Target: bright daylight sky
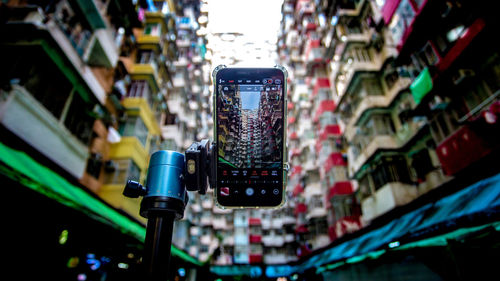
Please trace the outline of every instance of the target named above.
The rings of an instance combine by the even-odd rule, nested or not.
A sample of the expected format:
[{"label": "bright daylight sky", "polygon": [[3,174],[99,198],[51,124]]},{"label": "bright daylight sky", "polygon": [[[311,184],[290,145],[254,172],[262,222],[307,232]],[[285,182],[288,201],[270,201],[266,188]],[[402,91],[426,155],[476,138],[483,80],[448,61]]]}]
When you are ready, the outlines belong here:
[{"label": "bright daylight sky", "polygon": [[236,39],[233,35],[216,36],[210,35],[207,37],[209,45],[213,52],[213,56],[212,61],[214,66],[221,63],[230,64],[236,59],[240,65],[253,66],[260,66],[264,64],[271,65],[275,65],[277,56],[276,51],[276,44],[280,27],[281,16],[281,7],[283,0],[208,0],[208,21],[207,30],[209,34],[234,33],[243,33],[243,37],[237,36]]},{"label": "bright daylight sky", "polygon": [[260,92],[241,92],[241,97],[242,109],[248,109],[252,110],[253,109],[257,109],[259,106],[260,96]]}]

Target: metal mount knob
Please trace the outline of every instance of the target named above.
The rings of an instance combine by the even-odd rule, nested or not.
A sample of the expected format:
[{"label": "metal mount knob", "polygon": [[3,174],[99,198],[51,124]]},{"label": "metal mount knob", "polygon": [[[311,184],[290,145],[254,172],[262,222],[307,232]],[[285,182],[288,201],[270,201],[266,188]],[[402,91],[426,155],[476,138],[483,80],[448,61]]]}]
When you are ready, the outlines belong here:
[{"label": "metal mount knob", "polygon": [[123,195],[130,198],[138,198],[139,196],[143,196],[147,194],[147,191],[145,187],[143,186],[138,182],[130,180],[128,180],[123,192]]}]

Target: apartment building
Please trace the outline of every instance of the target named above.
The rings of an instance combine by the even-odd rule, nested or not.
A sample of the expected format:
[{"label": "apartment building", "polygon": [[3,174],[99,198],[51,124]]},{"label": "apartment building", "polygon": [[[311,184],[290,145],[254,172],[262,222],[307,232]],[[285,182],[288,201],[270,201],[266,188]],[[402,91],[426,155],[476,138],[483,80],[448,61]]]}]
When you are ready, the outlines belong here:
[{"label": "apartment building", "polygon": [[[399,206],[405,205],[431,190],[438,188],[458,174],[467,172],[467,167],[479,167],[499,150],[495,136],[478,133],[487,127],[494,128],[498,96],[497,53],[484,40],[495,22],[487,4],[475,5],[469,2],[423,1],[285,1],[283,5],[282,35],[279,41],[279,55],[291,74],[288,111],[290,164],[289,186],[296,204],[297,228],[303,233],[297,237],[306,253],[324,246],[345,234],[356,231]],[[465,152],[474,145],[478,146],[478,153]],[[328,232],[330,241],[320,238]],[[472,60],[478,51],[481,55]]]},{"label": "apartment building", "polygon": [[[0,5],[2,15],[0,48],[2,60],[0,115],[3,156],[19,155],[9,160],[2,158],[2,164],[11,167],[2,174],[54,201],[54,205],[69,207],[108,227],[116,229],[115,235],[132,238],[116,238],[117,243],[124,243],[118,251],[137,250],[137,245],[144,240],[146,220],[139,215],[140,199],[125,198],[122,194],[127,178],[145,182],[149,156],[160,149],[183,150],[188,144],[184,138],[194,141],[196,134],[194,128],[200,124],[201,115],[192,115],[194,103],[183,101],[182,106],[191,106],[190,116],[180,119],[175,116],[176,104],[171,104],[181,89],[176,79],[178,73],[186,74],[185,80],[196,81],[195,77],[201,77],[201,70],[203,42],[194,37],[189,39],[200,44],[195,46],[181,44],[185,33],[186,14],[197,8],[178,1],[9,1]],[[70,235],[77,235],[78,224],[87,225],[83,218],[69,211],[51,217],[47,215],[47,226],[59,223],[69,228]],[[194,97],[201,96],[202,82],[200,78],[198,83],[191,83],[188,90],[197,105],[202,103]],[[96,249],[97,255],[102,254],[105,242],[96,238],[91,246],[83,239],[79,243]],[[185,261],[198,262],[181,251],[173,251],[173,262]],[[175,67],[187,54],[190,61],[194,60],[193,67]],[[42,211],[45,207],[36,205],[53,202],[42,199],[31,203]],[[138,265],[141,252],[137,251],[129,261]],[[13,178],[13,172],[23,174],[31,181],[21,181],[19,176]],[[169,126],[174,124],[178,132],[173,136],[168,134]],[[185,241],[179,239],[177,249],[187,249]],[[179,234],[190,228],[178,227]],[[54,249],[53,255],[66,254]],[[35,245],[49,245],[42,240]],[[47,210],[56,209],[47,205]],[[108,234],[101,234],[105,240]]]}]

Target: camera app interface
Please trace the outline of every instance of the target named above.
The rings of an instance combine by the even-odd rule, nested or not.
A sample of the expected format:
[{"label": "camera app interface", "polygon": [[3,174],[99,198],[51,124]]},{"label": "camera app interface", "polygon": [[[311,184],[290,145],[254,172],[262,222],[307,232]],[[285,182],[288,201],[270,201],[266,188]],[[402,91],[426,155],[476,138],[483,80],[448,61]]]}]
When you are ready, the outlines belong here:
[{"label": "camera app interface", "polygon": [[217,125],[218,159],[217,179],[219,188],[218,195],[223,202],[224,197],[234,199],[239,198],[244,200],[235,200],[240,203],[246,199],[250,205],[256,200],[273,201],[272,196],[279,199],[282,195],[283,140],[284,110],[282,87],[282,81],[278,79],[264,77],[257,79],[242,79],[228,80],[220,79],[218,86],[217,103]]}]

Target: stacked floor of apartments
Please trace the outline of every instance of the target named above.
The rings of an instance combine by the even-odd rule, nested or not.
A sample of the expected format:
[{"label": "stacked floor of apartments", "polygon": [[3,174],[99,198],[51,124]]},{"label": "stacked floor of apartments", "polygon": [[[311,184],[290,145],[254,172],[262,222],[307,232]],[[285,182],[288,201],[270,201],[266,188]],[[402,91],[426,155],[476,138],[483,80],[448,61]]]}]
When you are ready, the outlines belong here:
[{"label": "stacked floor of apartments", "polygon": [[288,145],[291,168],[288,189],[296,220],[293,227],[296,240],[296,253],[300,257],[326,246],[349,233],[353,233],[377,221],[390,219],[392,211],[408,204],[430,191],[441,188],[452,179],[466,178],[469,185],[499,172],[491,164],[498,154],[499,142],[498,134],[491,132],[498,130],[500,78],[500,55],[488,42],[497,22],[488,4],[475,4],[468,1],[368,1],[328,1],[286,0],[283,5],[282,33],[278,43],[280,59],[290,73],[288,96]]},{"label": "stacked floor of apartments", "polygon": [[[122,193],[127,179],[145,181],[149,157],[157,150],[166,149],[182,151],[195,139],[208,136],[208,94],[203,95],[204,85],[202,70],[204,51],[204,39],[195,34],[196,20],[199,16],[199,3],[185,4],[179,1],[62,1],[4,1],[0,6],[2,22],[0,26],[2,67],[0,110],[2,165],[2,174],[24,187],[10,190],[27,198],[38,198],[28,202],[24,212],[33,212],[46,217],[38,222],[50,228],[51,223],[66,227],[62,233],[71,239],[81,236],[83,240],[69,240],[75,245],[94,249],[93,255],[99,257],[107,249],[114,249],[119,252],[131,251],[126,259],[132,264],[139,264],[146,220],[139,215],[140,199],[125,198]],[[98,233],[84,228],[86,216],[117,232]],[[51,244],[40,240],[48,235],[41,224],[39,231],[40,241],[32,238],[33,249],[47,247]],[[61,247],[45,249],[63,260],[73,249]],[[198,262],[181,251],[173,251],[175,262],[183,260]],[[49,209],[68,208],[55,214],[45,214]],[[34,250],[26,253],[25,259],[38,252]],[[88,216],[74,215],[72,208]],[[36,196],[45,197],[53,200],[40,199]],[[78,233],[80,227],[85,235]],[[181,244],[178,248],[188,248]]]}]

